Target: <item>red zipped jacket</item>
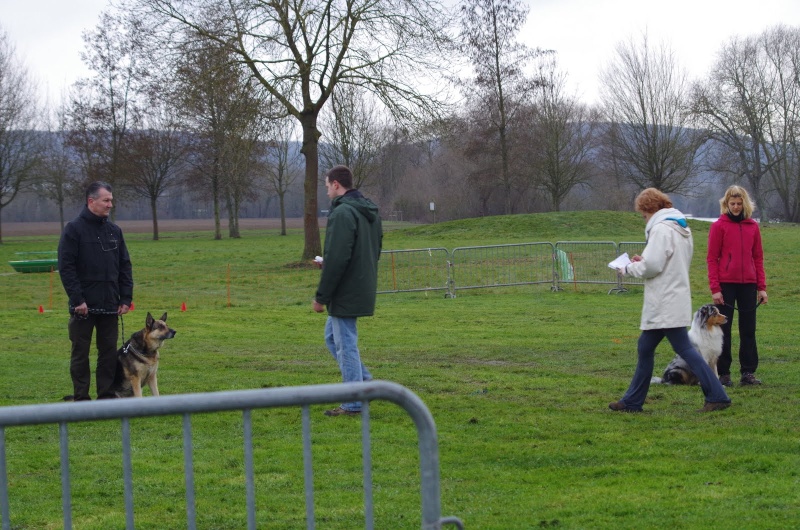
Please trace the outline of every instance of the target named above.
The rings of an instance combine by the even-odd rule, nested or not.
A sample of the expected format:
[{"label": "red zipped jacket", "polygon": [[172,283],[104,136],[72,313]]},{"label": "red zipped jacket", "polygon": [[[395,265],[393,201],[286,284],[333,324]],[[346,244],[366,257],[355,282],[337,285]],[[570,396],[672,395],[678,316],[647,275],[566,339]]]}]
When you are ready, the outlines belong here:
[{"label": "red zipped jacket", "polygon": [[723,214],[711,225],[709,233],[707,260],[709,286],[712,294],[721,292],[720,283],[756,283],[758,291],[766,291],[766,281],[763,263],[763,251],[761,237],[758,223],[751,219],[745,219],[738,223],[731,220],[727,215]]}]

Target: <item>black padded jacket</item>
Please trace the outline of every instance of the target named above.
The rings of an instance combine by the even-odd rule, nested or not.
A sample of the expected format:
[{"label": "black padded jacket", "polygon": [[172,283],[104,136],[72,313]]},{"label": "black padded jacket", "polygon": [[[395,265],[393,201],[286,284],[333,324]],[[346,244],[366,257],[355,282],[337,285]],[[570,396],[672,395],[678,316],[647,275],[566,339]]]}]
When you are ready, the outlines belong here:
[{"label": "black padded jacket", "polygon": [[69,308],[70,314],[74,313],[74,308],[84,302],[88,305],[90,312],[105,313],[116,313],[119,305],[130,305],[133,297],[133,281],[131,260],[120,227],[106,218],[94,214],[85,206],[78,217],[68,223],[63,230],[58,247],[59,271],[62,283],[69,299]]}]

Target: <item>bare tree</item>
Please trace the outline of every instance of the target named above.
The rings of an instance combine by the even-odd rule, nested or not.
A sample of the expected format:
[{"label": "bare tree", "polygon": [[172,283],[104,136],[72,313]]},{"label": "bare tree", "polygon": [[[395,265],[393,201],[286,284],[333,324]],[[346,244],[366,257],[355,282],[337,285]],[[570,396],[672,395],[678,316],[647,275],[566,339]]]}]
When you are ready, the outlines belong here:
[{"label": "bare tree", "polygon": [[509,137],[515,115],[523,109],[541,80],[526,74],[525,69],[532,60],[548,52],[538,49],[531,49],[516,40],[527,19],[529,7],[519,0],[466,0],[461,7],[461,48],[469,59],[475,74],[473,81],[465,86],[465,93],[473,102],[473,108],[482,110],[479,115],[485,124],[478,127],[484,130],[483,139],[470,150],[472,156],[482,159],[479,180],[499,183],[504,195],[506,215],[512,213],[514,200],[519,194],[518,182],[525,179],[525,174],[512,166],[513,139]]},{"label": "bare tree", "polygon": [[736,163],[734,171],[748,182],[757,204],[763,206],[762,184],[767,172],[763,150],[765,146],[766,129],[769,118],[769,103],[758,80],[760,67],[757,41],[753,38],[743,39],[736,37],[724,45],[707,79],[695,85],[693,92],[693,109],[700,122],[709,130],[714,138],[726,146],[735,157]]},{"label": "bare tree", "polygon": [[[0,211],[11,203],[20,191],[24,190],[33,180],[42,150],[41,133],[35,130],[37,122],[37,112],[36,87],[26,68],[16,56],[15,48],[8,38],[6,33],[0,27]],[[0,243],[2,243],[2,229],[0,225]]]},{"label": "bare tree", "polygon": [[362,189],[375,182],[380,161],[380,153],[386,141],[387,133],[390,129],[390,124],[381,114],[374,101],[357,88],[352,86],[343,86],[332,95],[327,111],[320,115],[320,128],[326,140],[320,147],[320,156],[327,169],[341,163],[347,166],[353,171],[354,187]]},{"label": "bare tree", "polygon": [[286,209],[285,202],[286,194],[302,173],[301,162],[299,158],[299,153],[292,149],[294,136],[293,131],[293,123],[284,118],[276,123],[273,129],[273,139],[266,144],[266,159],[264,165],[264,173],[266,177],[266,187],[268,191],[275,193],[278,199],[281,223],[280,235],[284,236],[287,234],[286,227]]},{"label": "bare tree", "polygon": [[66,113],[69,105],[64,100],[51,114],[47,121],[45,146],[42,162],[37,173],[34,188],[39,196],[47,198],[55,203],[58,210],[60,225],[62,231],[65,223],[64,207],[67,200],[71,198],[79,198],[83,193],[84,187],[80,185],[80,173],[72,155],[72,151],[67,145]]},{"label": "bare tree", "polygon": [[785,221],[800,222],[800,28],[779,26],[764,32],[761,38],[767,58],[776,75],[775,119],[770,127],[770,145],[777,146],[779,151],[769,171]]},{"label": "bare tree", "polygon": [[189,157],[193,171],[189,172],[189,185],[200,195],[212,200],[215,225],[215,239],[222,239],[221,218],[224,203],[229,214],[229,235],[238,237],[238,206],[252,184],[249,164],[264,119],[262,105],[255,83],[241,64],[233,60],[231,52],[218,45],[215,41],[203,40],[186,45],[176,73],[175,99],[182,110],[184,120],[194,137],[193,155]]},{"label": "bare tree", "polygon": [[448,43],[446,26],[450,17],[439,0],[420,2],[409,0],[313,0],[309,2],[255,2],[248,0],[133,0],[141,19],[150,18],[153,26],[163,25],[169,43],[175,25],[191,29],[204,38],[215,40],[232,52],[250,69],[254,77],[280,104],[285,114],[294,117],[302,127],[302,151],[306,161],[304,188],[304,259],[312,258],[321,250],[318,220],[318,143],[321,134],[316,124],[320,113],[340,83],[369,89],[399,118],[413,120],[422,113],[435,114],[441,106],[432,83],[422,90],[427,77],[438,78],[442,70],[443,47]]},{"label": "bare tree", "polygon": [[133,193],[147,200],[150,206],[153,228],[153,240],[159,240],[158,214],[157,203],[162,195],[179,184],[180,172],[185,166],[189,145],[186,135],[176,114],[170,106],[152,100],[143,115],[142,128],[130,131],[122,154],[126,175],[126,185]]},{"label": "bare tree", "polygon": [[666,193],[689,192],[699,171],[695,159],[707,138],[703,131],[692,129],[688,105],[689,85],[685,70],[680,67],[671,49],[665,44],[655,47],[651,46],[648,36],[643,34],[640,43],[631,38],[618,44],[615,57],[601,75],[601,99],[609,126],[605,148],[607,155],[620,175],[640,188],[655,187]]},{"label": "bare tree", "polygon": [[547,194],[552,211],[560,211],[562,203],[569,193],[577,186],[587,184],[591,175],[591,151],[594,146],[593,142],[596,123],[596,117],[591,116],[587,107],[578,102],[577,98],[565,93],[565,74],[558,73],[553,63],[545,66],[542,76],[548,80],[535,98],[531,128],[531,166],[536,173],[535,180]]},{"label": "bare tree", "polygon": [[753,194],[763,221],[768,218],[769,197],[774,189],[783,216],[788,220],[800,220],[800,81],[800,29],[780,26],[768,30],[757,36],[732,39],[724,45],[708,77],[694,87],[693,108],[700,120],[725,147],[727,166],[720,168],[732,173],[734,181],[744,180]]},{"label": "bare tree", "polygon": [[[260,115],[244,113],[231,126],[231,134],[227,136],[224,146],[225,154],[223,158],[224,168],[226,177],[224,190],[229,222],[229,237],[236,238],[242,237],[239,227],[240,212],[242,204],[246,201],[255,199],[257,194],[256,190],[258,178],[257,172],[260,168],[258,146],[262,144],[261,140],[263,128],[266,128],[266,122]],[[252,100],[253,109],[258,109],[258,101]]]},{"label": "bare tree", "polygon": [[121,170],[123,145],[130,127],[135,126],[138,115],[137,98],[140,86],[147,78],[147,71],[140,68],[138,51],[142,48],[137,44],[140,30],[138,21],[134,18],[103,12],[94,30],[83,33],[85,50],[82,54],[83,61],[95,74],[91,77],[78,81],[74,87],[69,118],[69,144],[79,153],[86,180],[103,180],[113,184],[124,184],[124,175]]}]

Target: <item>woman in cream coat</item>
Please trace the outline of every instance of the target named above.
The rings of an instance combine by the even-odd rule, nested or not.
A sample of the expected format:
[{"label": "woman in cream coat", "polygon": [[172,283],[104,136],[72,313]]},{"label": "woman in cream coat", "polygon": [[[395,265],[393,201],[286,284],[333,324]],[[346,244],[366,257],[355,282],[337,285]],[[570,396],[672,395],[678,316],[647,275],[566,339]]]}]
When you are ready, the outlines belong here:
[{"label": "woman in cream coat", "polygon": [[633,378],[627,391],[621,400],[610,404],[609,408],[615,411],[636,412],[641,411],[648,392],[654,367],[655,348],[666,337],[675,352],[683,358],[698,377],[706,401],[700,413],[725,409],[730,406],[730,400],[720,382],[689,340],[687,328],[692,322],[692,304],[689,277],[689,269],[693,252],[693,242],[691,233],[683,214],[673,206],[667,195],[654,188],[647,188],[636,197],[635,208],[647,222],[645,230],[646,246],[641,256],[634,256],[631,263],[619,272],[623,274],[644,279],[644,301],[640,326],[642,332],[638,341],[638,362]]}]

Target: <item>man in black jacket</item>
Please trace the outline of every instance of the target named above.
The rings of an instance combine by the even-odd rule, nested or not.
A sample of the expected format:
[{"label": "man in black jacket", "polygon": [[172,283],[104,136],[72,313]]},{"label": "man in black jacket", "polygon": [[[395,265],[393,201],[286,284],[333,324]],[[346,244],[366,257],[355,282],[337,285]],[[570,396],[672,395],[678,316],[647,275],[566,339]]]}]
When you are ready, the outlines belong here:
[{"label": "man in black jacket", "polygon": [[72,344],[70,370],[74,390],[73,399],[78,401],[91,399],[89,395],[91,376],[89,356],[93,331],[97,330],[96,343],[98,354],[96,369],[96,386],[98,399],[115,398],[112,388],[117,363],[118,317],[129,312],[133,294],[132,265],[121,229],[108,219],[113,203],[112,187],[104,182],[94,182],[86,189],[86,204],[79,216],[65,226],[58,247],[59,270],[61,279],[69,300],[69,337]]}]

